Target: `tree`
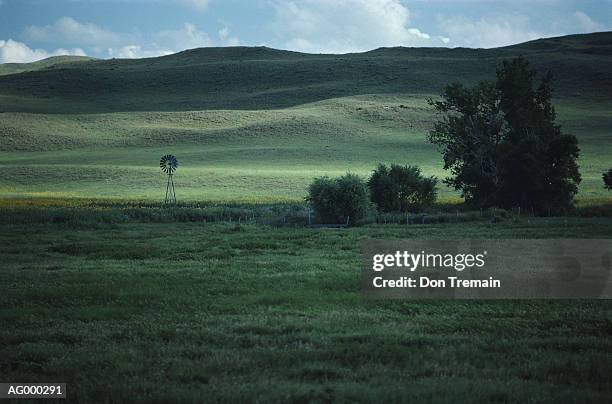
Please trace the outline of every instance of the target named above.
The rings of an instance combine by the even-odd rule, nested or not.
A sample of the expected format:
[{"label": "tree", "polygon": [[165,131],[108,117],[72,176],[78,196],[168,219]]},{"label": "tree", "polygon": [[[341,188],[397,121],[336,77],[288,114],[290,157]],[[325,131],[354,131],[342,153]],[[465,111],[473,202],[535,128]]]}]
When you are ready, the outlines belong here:
[{"label": "tree", "polygon": [[443,153],[444,168],[451,171],[451,177],[446,178],[444,182],[455,189],[460,190],[467,201],[483,206],[495,204],[497,190],[501,181],[499,172],[500,144],[503,138],[504,119],[500,108],[498,91],[492,83],[483,82],[472,88],[467,88],[460,84],[452,84],[446,87],[442,95],[442,101],[430,102],[438,112],[442,114],[442,119],[435,123],[428,137],[430,142],[439,146]]},{"label": "tree", "polygon": [[612,168],[602,174],[602,176],[604,183],[604,187],[609,190],[612,190]]},{"label": "tree", "polygon": [[309,195],[307,200],[313,207],[320,221],[328,223],[343,223],[349,220],[350,224],[354,224],[367,216],[370,207],[369,194],[366,183],[358,176],[351,174],[347,174],[341,177],[335,178],[323,177],[315,178],[309,187]]},{"label": "tree", "polygon": [[522,206],[541,211],[566,207],[571,204],[581,178],[578,169],[577,160],[579,152],[576,136],[562,133],[560,126],[555,123],[556,115],[551,102],[551,76],[549,72],[536,86],[536,74],[523,57],[504,62],[497,71],[496,83],[483,82],[470,89],[460,84],[451,84],[445,88],[441,101],[429,101],[442,118],[435,124],[428,137],[430,141],[442,150],[445,168],[451,171],[451,177],[445,179],[445,183],[462,192],[467,202],[483,207],[492,206],[507,207]]},{"label": "tree", "polygon": [[435,177],[426,177],[421,174],[420,168],[413,166],[403,166],[394,164],[389,168],[383,164],[379,164],[377,168],[373,173],[368,182],[371,199],[377,206],[380,212],[406,212],[412,210],[419,210],[432,205],[435,201],[437,180]]}]

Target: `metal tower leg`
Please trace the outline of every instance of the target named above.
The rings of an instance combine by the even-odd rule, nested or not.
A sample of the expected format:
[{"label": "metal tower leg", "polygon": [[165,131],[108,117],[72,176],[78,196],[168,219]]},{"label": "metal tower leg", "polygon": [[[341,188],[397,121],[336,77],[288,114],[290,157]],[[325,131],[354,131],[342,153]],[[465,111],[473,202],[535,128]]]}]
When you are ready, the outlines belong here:
[{"label": "metal tower leg", "polygon": [[171,181],[171,175],[168,176],[166,191],[165,197],[164,204],[168,204],[169,202],[170,187]]},{"label": "metal tower leg", "polygon": [[172,195],[172,200],[174,204],[176,204],[176,200],[175,189],[173,181],[173,176],[171,176]]}]

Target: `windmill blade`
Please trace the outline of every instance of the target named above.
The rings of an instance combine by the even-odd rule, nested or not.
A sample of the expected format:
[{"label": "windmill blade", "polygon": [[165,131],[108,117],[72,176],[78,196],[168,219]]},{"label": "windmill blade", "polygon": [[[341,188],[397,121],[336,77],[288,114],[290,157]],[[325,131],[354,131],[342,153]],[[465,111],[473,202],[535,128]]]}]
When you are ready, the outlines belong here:
[{"label": "windmill blade", "polygon": [[173,155],[169,154],[162,156],[160,160],[160,167],[163,172],[170,175],[171,174],[175,171],[178,166],[178,162],[177,158]]}]

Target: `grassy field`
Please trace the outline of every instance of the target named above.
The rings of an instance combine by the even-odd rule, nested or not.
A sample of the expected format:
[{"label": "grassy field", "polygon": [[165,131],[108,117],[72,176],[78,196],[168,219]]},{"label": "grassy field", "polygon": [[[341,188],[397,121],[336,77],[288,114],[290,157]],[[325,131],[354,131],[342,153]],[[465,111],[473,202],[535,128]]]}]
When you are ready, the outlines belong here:
[{"label": "grassy field", "polygon": [[[62,58],[25,65],[0,65],[0,197],[70,197],[160,200],[163,196],[165,179],[158,167],[159,156],[173,152],[182,164],[175,178],[179,199],[227,202],[278,202],[303,200],[311,178],[321,175],[338,175],[350,171],[366,177],[379,162],[420,165],[427,175],[445,176],[440,154],[424,139],[435,118],[425,100],[438,94],[444,85],[456,80],[469,84],[494,77],[496,65],[505,58],[524,55],[541,71],[551,69],[555,75],[555,103],[564,129],[578,136],[582,152],[580,162],[582,177],[579,200],[612,200],[609,192],[604,190],[601,175],[612,159],[612,72],[612,33],[600,33],[542,40],[506,48],[485,50],[461,49],[394,48],[349,55],[313,55],[262,48],[216,48],[198,49],[160,58],[131,60],[93,60],[85,58]],[[442,186],[440,193],[443,200],[458,200],[458,194]]]},{"label": "grassy field", "polygon": [[[238,110],[116,113],[104,114],[55,114],[3,113],[0,125],[4,130],[0,167],[0,197],[42,196],[47,197],[84,197],[138,199],[162,199],[166,181],[158,166],[158,157],[169,152],[178,156],[181,165],[175,177],[178,198],[184,200],[238,201],[302,201],[312,177],[323,175],[340,175],[348,171],[367,176],[379,162],[419,165],[426,174],[445,178],[440,153],[424,139],[434,119],[424,96],[360,96],[328,100],[285,109],[242,111]],[[603,188],[601,173],[609,167],[611,155],[612,104],[558,101],[557,105],[561,122],[567,130],[578,135],[582,152],[580,163],[583,177],[579,195],[580,199],[611,198],[610,193]],[[439,192],[443,200],[456,199],[458,194],[443,186]]]},{"label": "grassy field", "polygon": [[375,225],[344,230],[322,230],[229,223],[18,223],[4,223],[1,234],[0,307],[0,372],[5,380],[36,380],[68,382],[67,392],[72,401],[184,401],[268,401],[441,401],[452,397],[454,401],[491,402],[610,402],[612,387],[609,375],[612,370],[612,304],[608,301],[379,301],[363,299],[359,291],[361,260],[358,241],[365,238],[522,238],[611,237],[612,220],[567,218],[435,225],[389,226]]},{"label": "grassy field", "polygon": [[[361,264],[360,241],[369,238],[612,238],[612,195],[603,188],[601,174],[612,162],[612,33],[544,39],[498,50],[389,48],[349,55],[311,55],[260,48],[214,48],[193,50],[159,58],[134,60],[58,58],[26,65],[0,65],[0,326],[0,373],[4,380],[68,382],[68,397],[76,402],[261,401],[293,402],[366,401],[605,402],[612,400],[612,304],[608,301],[377,301],[364,299],[359,292]],[[372,224],[341,230],[308,228],[303,199],[312,177],[352,172],[366,177],[379,162],[419,165],[427,175],[445,176],[440,154],[424,139],[435,118],[426,101],[453,80],[469,84],[495,76],[495,66],[504,58],[525,55],[540,72],[551,68],[556,78],[555,103],[561,125],[580,139],[582,181],[574,217],[534,218],[507,212],[466,212],[458,194],[442,185],[436,211],[410,225]],[[159,156],[174,153],[181,163],[175,177],[179,207],[162,207],[166,178],[158,167]],[[379,215],[368,222],[397,223],[397,217]]]}]

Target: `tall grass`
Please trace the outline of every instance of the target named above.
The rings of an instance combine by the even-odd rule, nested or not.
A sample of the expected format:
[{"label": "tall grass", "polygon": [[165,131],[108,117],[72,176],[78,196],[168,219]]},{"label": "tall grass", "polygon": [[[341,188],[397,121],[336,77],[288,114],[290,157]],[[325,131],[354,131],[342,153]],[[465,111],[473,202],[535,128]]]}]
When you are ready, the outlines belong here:
[{"label": "tall grass", "polygon": [[[169,206],[157,202],[83,199],[0,199],[0,224],[58,224],[66,226],[85,226],[99,224],[116,224],[133,222],[144,223],[197,222],[208,223],[227,222],[238,223],[254,223],[278,227],[289,226],[305,226],[319,224],[331,224],[321,222],[314,211],[302,203],[246,204],[232,203],[222,204],[207,202],[183,202]],[[533,217],[532,213],[518,209],[506,210],[496,208],[476,210],[471,210],[464,204],[452,204],[440,203],[424,213],[373,213],[355,225],[361,225],[373,223],[409,225],[511,220],[516,221]],[[579,206],[556,215],[570,217],[612,217],[612,204]]]}]

